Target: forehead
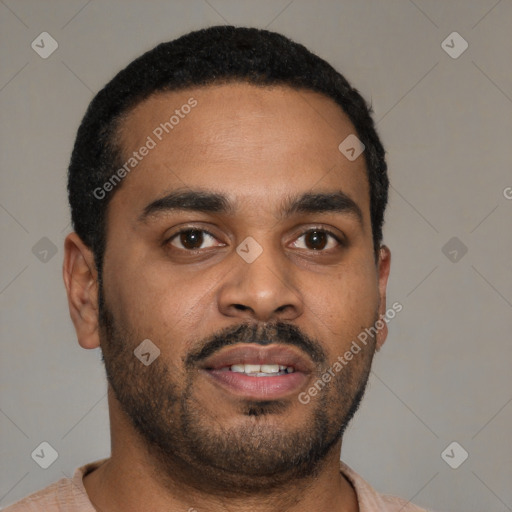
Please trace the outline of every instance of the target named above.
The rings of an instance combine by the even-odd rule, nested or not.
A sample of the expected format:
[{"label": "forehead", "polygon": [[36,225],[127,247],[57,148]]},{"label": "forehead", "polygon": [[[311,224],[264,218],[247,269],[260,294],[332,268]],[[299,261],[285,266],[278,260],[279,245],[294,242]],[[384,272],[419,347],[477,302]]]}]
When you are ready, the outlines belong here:
[{"label": "forehead", "polygon": [[369,196],[364,156],[350,162],[337,148],[346,137],[356,133],[353,125],[339,106],[331,99],[321,94],[307,90],[296,90],[286,86],[259,86],[243,83],[230,83],[154,94],[133,108],[121,123],[118,134],[125,162],[144,147],[151,147],[129,173],[113,200],[137,192],[137,199],[154,200],[158,195],[178,187],[206,188],[221,192],[236,199],[268,204],[270,198],[285,194],[291,195],[309,190],[341,190],[357,201],[363,211],[369,209]]}]

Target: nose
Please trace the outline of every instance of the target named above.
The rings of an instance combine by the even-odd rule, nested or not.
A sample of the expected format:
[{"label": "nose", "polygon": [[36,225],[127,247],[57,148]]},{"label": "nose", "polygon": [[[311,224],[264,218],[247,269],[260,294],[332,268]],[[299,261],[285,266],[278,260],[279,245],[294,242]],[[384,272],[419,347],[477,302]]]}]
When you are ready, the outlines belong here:
[{"label": "nose", "polygon": [[263,322],[278,321],[292,321],[303,313],[303,299],[299,291],[291,262],[278,250],[266,246],[260,255],[253,261],[249,263],[237,254],[232,254],[235,261],[232,271],[227,273],[226,280],[220,288],[218,294],[218,305],[220,312],[224,315],[246,321],[250,320]]}]

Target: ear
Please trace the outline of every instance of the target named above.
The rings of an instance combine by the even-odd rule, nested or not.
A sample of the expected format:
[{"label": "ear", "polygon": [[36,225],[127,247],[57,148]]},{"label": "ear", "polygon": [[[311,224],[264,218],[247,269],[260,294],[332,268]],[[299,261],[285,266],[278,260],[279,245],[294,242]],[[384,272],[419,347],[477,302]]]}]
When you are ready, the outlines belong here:
[{"label": "ear", "polygon": [[378,352],[386,340],[388,333],[387,323],[383,319],[386,313],[386,293],[387,285],[390,269],[391,257],[391,253],[388,247],[382,244],[379,251],[378,270],[378,283],[380,300],[379,307],[379,318],[382,321],[378,324],[384,324],[377,332],[376,349]]},{"label": "ear", "polygon": [[92,349],[100,346],[98,327],[98,289],[97,272],[92,251],[85,245],[77,234],[73,232],[66,237],[64,245],[63,277],[67,293],[70,315],[76,331],[79,343],[83,348]]}]

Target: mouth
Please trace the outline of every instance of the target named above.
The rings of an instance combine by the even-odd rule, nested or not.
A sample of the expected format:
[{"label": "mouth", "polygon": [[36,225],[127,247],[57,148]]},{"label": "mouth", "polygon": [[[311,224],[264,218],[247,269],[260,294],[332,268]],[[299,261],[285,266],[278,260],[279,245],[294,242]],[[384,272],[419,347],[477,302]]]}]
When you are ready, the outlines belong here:
[{"label": "mouth", "polygon": [[288,366],[279,364],[272,364],[268,363],[260,364],[252,364],[243,363],[239,364],[234,364],[228,367],[223,367],[218,371],[230,371],[239,373],[243,373],[246,375],[256,377],[264,377],[285,375],[289,373],[293,373],[296,369],[292,366]]},{"label": "mouth", "polygon": [[297,393],[303,388],[314,369],[314,363],[293,347],[278,345],[237,344],[229,347],[208,358],[201,366],[201,370],[211,381],[215,385],[230,395],[248,399],[263,400],[281,399]]}]

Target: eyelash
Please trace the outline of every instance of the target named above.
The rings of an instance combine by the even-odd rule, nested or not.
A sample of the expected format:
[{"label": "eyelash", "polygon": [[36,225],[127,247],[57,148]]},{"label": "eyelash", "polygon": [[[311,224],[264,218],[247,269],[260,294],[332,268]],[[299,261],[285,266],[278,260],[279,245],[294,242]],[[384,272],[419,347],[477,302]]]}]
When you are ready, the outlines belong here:
[{"label": "eyelash", "polygon": [[[176,238],[183,233],[188,233],[192,231],[197,231],[207,235],[215,239],[217,239],[215,235],[207,230],[206,229],[190,227],[186,227],[181,229],[165,240],[164,245],[169,245]],[[312,232],[320,232],[326,234],[332,238],[337,242],[339,246],[343,247],[347,245],[340,237],[328,229],[324,228],[310,228],[305,231],[301,233],[297,239],[302,237]],[[192,253],[198,252],[204,249],[183,249],[172,246],[177,250]],[[319,250],[305,249],[314,252],[327,252],[333,249],[321,249]]]}]

